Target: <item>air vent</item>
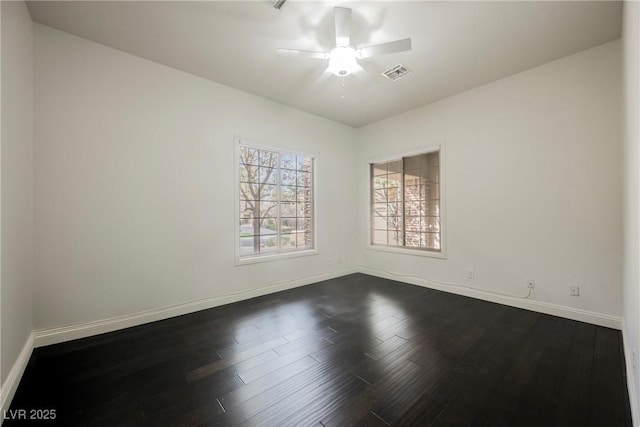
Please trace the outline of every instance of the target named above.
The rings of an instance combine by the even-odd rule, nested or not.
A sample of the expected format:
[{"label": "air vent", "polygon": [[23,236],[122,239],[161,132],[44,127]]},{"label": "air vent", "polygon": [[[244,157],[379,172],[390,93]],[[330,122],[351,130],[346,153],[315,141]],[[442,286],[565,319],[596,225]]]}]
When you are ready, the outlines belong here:
[{"label": "air vent", "polygon": [[409,74],[413,71],[409,70],[405,65],[400,64],[388,70],[387,70],[382,73],[385,77],[393,81],[395,81]]},{"label": "air vent", "polygon": [[277,10],[279,10],[284,6],[287,1],[288,0],[268,0],[268,3],[272,5],[271,6]]}]

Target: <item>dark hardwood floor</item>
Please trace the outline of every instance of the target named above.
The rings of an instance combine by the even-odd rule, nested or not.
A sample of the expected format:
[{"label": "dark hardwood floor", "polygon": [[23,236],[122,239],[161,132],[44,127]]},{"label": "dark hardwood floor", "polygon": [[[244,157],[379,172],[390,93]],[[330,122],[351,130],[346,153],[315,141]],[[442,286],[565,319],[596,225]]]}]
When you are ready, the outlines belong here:
[{"label": "dark hardwood floor", "polygon": [[[344,277],[146,325],[35,350],[12,403],[11,410],[55,409],[56,421],[36,421],[37,425],[125,426],[130,425],[169,426],[226,425],[263,426],[378,426],[391,425],[618,426],[631,425],[620,332],[610,329],[359,274]],[[27,425],[26,421],[6,420],[4,426]]]}]

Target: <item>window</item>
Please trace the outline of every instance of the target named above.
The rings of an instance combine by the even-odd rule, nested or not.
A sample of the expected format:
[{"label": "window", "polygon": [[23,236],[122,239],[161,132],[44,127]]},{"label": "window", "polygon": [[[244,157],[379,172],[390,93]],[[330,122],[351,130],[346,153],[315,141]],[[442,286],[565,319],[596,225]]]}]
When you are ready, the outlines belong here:
[{"label": "window", "polygon": [[283,151],[250,145],[245,145],[244,141],[239,141],[239,166],[238,170],[239,200],[239,232],[238,241],[240,258],[253,258],[265,255],[274,255],[314,249],[313,192],[313,179],[314,157],[310,155]]},{"label": "window", "polygon": [[440,191],[441,181],[440,148],[432,151],[400,158],[371,164],[371,244],[375,246],[395,247],[419,250],[435,253],[442,253],[441,203]]}]

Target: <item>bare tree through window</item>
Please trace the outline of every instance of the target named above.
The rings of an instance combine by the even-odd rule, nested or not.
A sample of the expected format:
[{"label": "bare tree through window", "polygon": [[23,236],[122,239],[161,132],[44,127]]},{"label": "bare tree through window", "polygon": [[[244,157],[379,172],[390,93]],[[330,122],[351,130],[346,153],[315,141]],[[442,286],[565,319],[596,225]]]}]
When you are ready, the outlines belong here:
[{"label": "bare tree through window", "polygon": [[286,252],[296,250],[313,248],[313,158],[307,155],[269,150],[240,145],[240,171],[239,175],[240,203],[240,234],[239,239],[241,255],[254,255],[263,253]]},{"label": "bare tree through window", "polygon": [[372,205],[371,244],[378,245],[405,247],[440,252],[441,248],[440,201],[440,175],[439,150],[399,159],[371,164],[371,195]]}]

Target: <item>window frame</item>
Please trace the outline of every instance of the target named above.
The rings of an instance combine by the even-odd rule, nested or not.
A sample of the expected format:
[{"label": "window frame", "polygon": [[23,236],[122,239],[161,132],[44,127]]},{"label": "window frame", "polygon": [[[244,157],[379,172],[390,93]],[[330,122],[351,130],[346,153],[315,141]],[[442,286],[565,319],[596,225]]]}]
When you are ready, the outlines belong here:
[{"label": "window frame", "polygon": [[[235,224],[234,229],[235,265],[238,266],[257,263],[314,255],[318,254],[316,207],[316,200],[317,186],[316,173],[318,165],[318,153],[303,151],[282,145],[236,135],[235,137],[234,162],[234,187],[235,201],[234,212]],[[313,166],[311,174],[312,185],[311,190],[312,231],[311,233],[312,247],[307,249],[292,250],[279,252],[274,252],[245,255],[240,255],[240,203],[241,199],[240,188],[240,150],[242,146],[281,153],[307,156],[313,158]]]},{"label": "window frame", "polygon": [[[445,146],[444,141],[421,149],[370,159],[367,163],[367,188],[368,192],[367,227],[367,241],[366,248],[370,250],[417,256],[440,259],[447,259],[446,218],[446,161]],[[371,174],[372,165],[424,154],[435,152],[439,152],[439,178],[440,204],[439,208],[440,216],[440,252],[419,248],[412,248],[404,246],[380,245],[373,244],[372,233],[373,192]]]}]

